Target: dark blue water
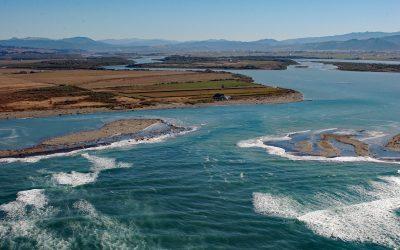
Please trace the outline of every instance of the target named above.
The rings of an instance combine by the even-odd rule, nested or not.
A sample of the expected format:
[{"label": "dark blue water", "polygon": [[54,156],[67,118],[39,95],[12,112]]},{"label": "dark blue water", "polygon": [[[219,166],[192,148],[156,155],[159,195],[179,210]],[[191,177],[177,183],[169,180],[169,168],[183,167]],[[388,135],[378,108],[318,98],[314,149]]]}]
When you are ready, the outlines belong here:
[{"label": "dark blue water", "polygon": [[393,135],[400,132],[400,74],[380,73],[344,72],[316,67],[307,69],[291,68],[285,71],[238,71],[254,78],[257,82],[293,88],[302,91],[308,101],[292,104],[219,106],[201,108],[128,112],[0,121],[0,148],[17,148],[33,145],[48,137],[101,126],[105,122],[128,117],[151,117],[168,118],[180,125],[198,127],[194,132],[149,143],[96,150],[43,159],[31,159],[27,162],[1,163],[0,168],[0,243],[3,248],[56,248],[91,249],[95,248],[182,249],[257,249],[261,248],[282,249],[376,249],[393,248],[400,245],[400,226],[398,209],[400,205],[400,177],[397,172],[400,165],[362,161],[336,162],[292,160],[261,147],[244,147],[243,143],[252,144],[255,139],[265,136],[283,137],[286,133],[306,130],[315,131],[332,128],[347,130],[367,130],[372,135]]}]

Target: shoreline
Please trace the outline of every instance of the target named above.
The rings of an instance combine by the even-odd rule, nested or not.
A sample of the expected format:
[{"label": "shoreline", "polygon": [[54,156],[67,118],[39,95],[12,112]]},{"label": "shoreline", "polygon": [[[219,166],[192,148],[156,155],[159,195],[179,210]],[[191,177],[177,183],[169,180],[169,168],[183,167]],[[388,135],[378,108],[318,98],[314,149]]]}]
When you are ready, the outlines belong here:
[{"label": "shoreline", "polygon": [[187,104],[183,103],[165,104],[159,104],[152,106],[130,109],[125,109],[95,108],[66,109],[37,110],[6,112],[0,113],[0,120],[24,119],[37,118],[41,118],[61,116],[83,114],[87,114],[119,112],[127,112],[147,110],[179,109],[180,108],[200,108],[214,106],[246,105],[271,104],[280,104],[300,102],[304,101],[304,97],[302,93],[294,90],[291,90],[294,92],[285,95],[252,97],[244,99],[238,99],[222,101],[216,101],[208,103]]},{"label": "shoreline", "polygon": [[0,159],[21,158],[55,154],[60,153],[67,153],[79,150],[111,145],[116,142],[128,140],[138,140],[136,141],[146,140],[169,134],[177,134],[181,132],[187,131],[187,128],[175,126],[160,119],[123,119],[107,123],[98,129],[77,132],[56,137],[49,138],[31,147],[18,149],[0,150]]}]

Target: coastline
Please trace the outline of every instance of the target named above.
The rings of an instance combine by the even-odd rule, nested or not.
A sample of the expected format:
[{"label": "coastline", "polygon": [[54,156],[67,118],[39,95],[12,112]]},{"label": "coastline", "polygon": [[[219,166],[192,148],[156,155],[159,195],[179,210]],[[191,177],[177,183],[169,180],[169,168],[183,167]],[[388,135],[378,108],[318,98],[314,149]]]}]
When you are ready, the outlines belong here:
[{"label": "coastline", "polygon": [[244,99],[238,99],[222,101],[216,101],[208,103],[187,104],[185,103],[157,104],[153,106],[148,106],[131,109],[113,109],[101,107],[97,108],[64,109],[38,110],[7,112],[0,112],[0,120],[39,118],[59,116],[81,114],[90,114],[106,112],[127,112],[143,110],[158,110],[167,109],[190,108],[197,108],[213,106],[240,105],[265,104],[279,104],[299,102],[304,101],[303,93],[294,90],[290,90],[294,92],[283,95],[269,96],[251,97]]}]

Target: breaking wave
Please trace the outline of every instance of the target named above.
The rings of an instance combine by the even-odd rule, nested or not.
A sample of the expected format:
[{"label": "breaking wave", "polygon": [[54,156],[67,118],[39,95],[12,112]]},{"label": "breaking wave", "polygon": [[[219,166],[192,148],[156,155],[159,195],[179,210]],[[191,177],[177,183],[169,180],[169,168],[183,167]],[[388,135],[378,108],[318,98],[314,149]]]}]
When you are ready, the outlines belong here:
[{"label": "breaking wave", "polygon": [[[42,221],[51,218],[57,213],[57,209],[51,206],[48,206],[48,200],[42,189],[33,189],[19,192],[18,191],[16,200],[2,205],[1,204],[0,209],[5,213],[5,217],[0,222],[0,244],[1,248],[8,248],[17,242],[19,247],[24,248],[30,248],[35,247],[41,249],[68,249],[70,245],[68,241],[57,237],[57,236],[37,225]],[[36,242],[32,247],[32,238]],[[29,239],[26,241],[20,240],[22,239]]]},{"label": "breaking wave", "polygon": [[258,213],[273,216],[285,218],[295,219],[305,223],[307,227],[317,234],[326,237],[339,239],[345,241],[369,242],[391,247],[400,247],[400,217],[395,213],[400,207],[400,177],[392,176],[388,177],[382,177],[377,181],[372,181],[368,187],[358,186],[349,187],[357,193],[354,197],[350,197],[350,201],[345,199],[334,199],[333,203],[328,194],[319,194],[314,197],[314,201],[304,204],[290,197],[273,195],[268,193],[253,193],[253,200],[254,210]]},{"label": "breaking wave", "polygon": [[131,249],[133,246],[140,249],[145,248],[145,243],[140,236],[136,227],[133,223],[122,223],[117,220],[98,212],[93,205],[84,200],[76,201],[73,205],[73,211],[78,213],[87,218],[87,222],[82,220],[69,222],[67,226],[74,232],[72,237],[66,239],[60,238],[48,230],[43,229],[41,223],[47,220],[54,219],[58,214],[60,210],[49,205],[48,200],[43,189],[32,189],[18,192],[16,200],[0,206],[0,210],[4,212],[5,216],[0,222],[0,248],[4,249],[13,248],[17,243],[19,248],[28,249],[70,249],[77,240],[84,245],[95,238],[100,245],[102,249]]},{"label": "breaking wave", "polygon": [[95,182],[98,176],[98,173],[81,173],[73,171],[70,173],[63,173],[65,172],[57,173],[53,174],[52,178],[57,184],[64,185],[69,185],[74,187],[87,184],[90,183]]},{"label": "breaking wave", "polygon": [[106,170],[120,168],[128,168],[132,166],[132,164],[123,162],[116,162],[116,160],[112,158],[100,157],[85,153],[81,155],[90,162],[92,163],[92,167],[90,168],[91,172],[87,173],[82,173],[73,171],[70,173],[60,172],[62,173],[56,173],[52,175],[52,179],[58,184],[65,185],[69,185],[74,187],[91,183],[96,181],[100,172]]}]

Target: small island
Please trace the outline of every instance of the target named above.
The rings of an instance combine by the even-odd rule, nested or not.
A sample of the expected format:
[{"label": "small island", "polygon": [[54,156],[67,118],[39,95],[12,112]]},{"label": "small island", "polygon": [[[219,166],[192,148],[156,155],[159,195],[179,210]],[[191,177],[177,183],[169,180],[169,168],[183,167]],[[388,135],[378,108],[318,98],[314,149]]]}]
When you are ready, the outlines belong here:
[{"label": "small island", "polygon": [[109,145],[115,142],[125,140],[144,140],[167,134],[176,134],[188,130],[187,128],[175,126],[159,119],[127,119],[125,120],[118,120],[106,124],[99,129],[74,133],[63,136],[48,139],[32,147],[12,150],[0,150],[0,158],[21,158],[31,156],[45,155],[57,153],[61,153],[101,146]]},{"label": "small island", "polygon": [[375,63],[367,63],[347,62],[327,62],[317,61],[319,62],[336,66],[338,70],[346,71],[350,71],[371,72],[400,72],[400,65],[391,64]]},{"label": "small island", "polygon": [[252,69],[275,70],[285,70],[290,65],[297,65],[298,63],[291,59],[268,56],[234,56],[230,57],[226,56],[214,57],[207,57],[185,56],[175,55],[173,56],[168,56],[158,62],[139,64],[131,64],[127,67],[134,68],[178,68],[201,69]]}]

